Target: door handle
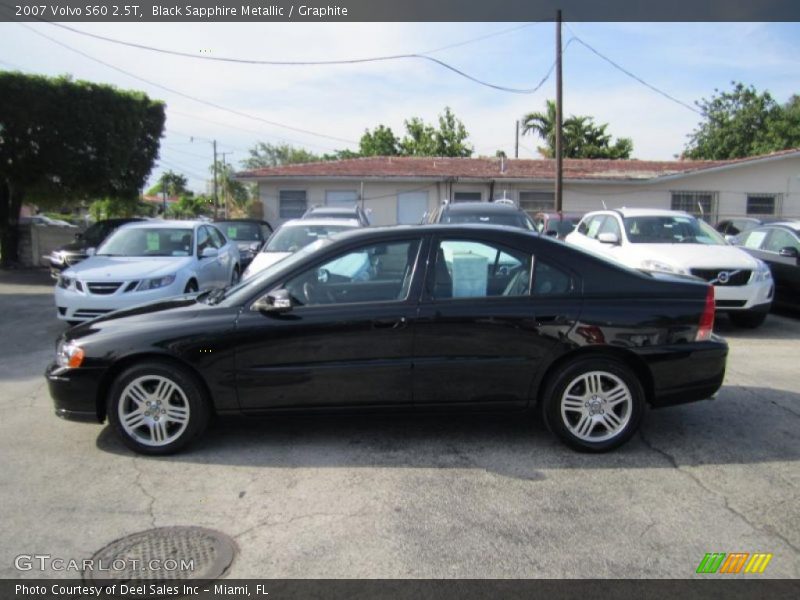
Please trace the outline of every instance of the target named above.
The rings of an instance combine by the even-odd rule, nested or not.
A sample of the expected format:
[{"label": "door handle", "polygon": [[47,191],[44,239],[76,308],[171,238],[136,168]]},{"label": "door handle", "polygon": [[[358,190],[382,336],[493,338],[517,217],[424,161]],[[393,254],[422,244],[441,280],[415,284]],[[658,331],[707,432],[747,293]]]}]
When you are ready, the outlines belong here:
[{"label": "door handle", "polygon": [[373,328],[378,329],[401,329],[405,327],[407,322],[406,317],[402,317],[398,319],[397,318],[383,319],[376,319],[372,321]]}]

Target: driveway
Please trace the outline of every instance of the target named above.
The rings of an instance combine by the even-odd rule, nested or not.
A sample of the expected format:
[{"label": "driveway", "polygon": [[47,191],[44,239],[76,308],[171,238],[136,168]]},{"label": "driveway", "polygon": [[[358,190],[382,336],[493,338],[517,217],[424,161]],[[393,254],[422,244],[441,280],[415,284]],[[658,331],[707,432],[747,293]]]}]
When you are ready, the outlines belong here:
[{"label": "driveway", "polygon": [[640,435],[615,453],[596,456],[573,453],[529,419],[516,416],[333,417],[217,420],[201,442],[182,455],[165,458],[138,458],[118,443],[106,426],[65,422],[55,418],[42,374],[62,325],[53,317],[52,284],[43,272],[0,272],[0,454],[4,459],[0,475],[0,577],[41,576],[38,572],[19,573],[13,566],[16,555],[42,553],[81,560],[121,536],[159,526],[194,525],[217,529],[235,538],[240,550],[229,577],[434,578],[691,577],[706,552],[768,552],[774,555],[764,576],[797,578],[800,573],[800,520],[797,507],[800,482],[800,395],[798,381],[800,322],[796,316],[772,316],[756,331],[735,330],[723,317],[717,327],[732,345],[726,382],[717,400],[648,412]]}]

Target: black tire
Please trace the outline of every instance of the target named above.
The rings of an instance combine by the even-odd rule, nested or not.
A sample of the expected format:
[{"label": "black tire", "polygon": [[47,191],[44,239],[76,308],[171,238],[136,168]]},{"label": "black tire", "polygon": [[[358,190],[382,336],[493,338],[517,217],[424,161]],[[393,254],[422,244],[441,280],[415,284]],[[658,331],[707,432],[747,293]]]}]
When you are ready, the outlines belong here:
[{"label": "black tire", "polygon": [[194,279],[190,279],[187,283],[183,292],[187,294],[197,292],[199,288],[197,283]]},{"label": "black tire", "polygon": [[[148,361],[133,365],[121,373],[114,381],[109,392],[107,402],[107,415],[112,426],[124,444],[137,453],[148,455],[164,455],[171,454],[183,448],[202,434],[207,427],[210,415],[210,402],[196,378],[191,372],[177,364],[164,361]],[[185,424],[171,421],[165,408],[153,418],[149,413],[152,409],[145,409],[144,402],[136,402],[130,393],[125,393],[129,385],[137,385],[148,393],[145,397],[149,403],[158,397],[159,384],[164,381],[170,381],[177,390],[170,393],[170,410],[176,410],[185,417]],[[129,410],[128,415],[146,410],[148,418],[138,415],[142,423],[132,432],[122,424],[121,412],[128,411],[134,404],[141,405],[141,410]],[[165,420],[160,425],[166,436],[163,442],[154,441],[154,426],[161,417]]]},{"label": "black tire", "polygon": [[230,283],[231,285],[235,285],[239,282],[241,277],[239,264],[235,265],[233,270]]},{"label": "black tire", "polygon": [[753,329],[762,325],[765,321],[767,317],[767,312],[746,311],[728,312],[728,314],[730,319],[733,324],[739,327]]},{"label": "black tire", "polygon": [[[546,386],[541,402],[542,413],[547,427],[565,443],[578,451],[599,453],[609,451],[622,445],[632,437],[638,428],[645,408],[645,395],[641,382],[631,369],[619,361],[606,358],[584,358],[568,364],[552,374]],[[600,389],[597,395],[592,395],[588,381],[581,386],[581,377],[592,378],[596,373],[604,374],[599,377]],[[585,418],[589,424],[589,431],[582,437],[572,430],[580,430]],[[614,423],[612,417],[619,422],[617,431],[613,431],[605,422]],[[628,394],[615,405],[615,394],[622,394],[623,389]],[[578,394],[584,389],[586,398]],[[565,398],[569,389],[572,398]]]}]

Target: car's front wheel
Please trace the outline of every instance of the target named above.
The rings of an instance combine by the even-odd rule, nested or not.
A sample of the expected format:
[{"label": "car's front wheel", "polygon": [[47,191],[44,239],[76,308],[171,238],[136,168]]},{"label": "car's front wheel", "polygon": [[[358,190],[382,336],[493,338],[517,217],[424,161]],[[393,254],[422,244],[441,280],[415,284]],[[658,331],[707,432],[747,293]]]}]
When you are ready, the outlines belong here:
[{"label": "car's front wheel", "polygon": [[139,453],[153,455],[163,455],[172,453],[184,447],[203,432],[207,425],[210,413],[208,400],[204,391],[191,373],[178,365],[164,362],[143,362],[130,367],[117,377],[110,390],[107,409],[109,420],[119,436],[128,447]]},{"label": "car's front wheel", "polygon": [[616,448],[629,440],[639,426],[645,404],[643,387],[630,368],[618,361],[602,358],[590,358],[575,361],[557,372],[548,383],[543,400],[543,410],[547,426],[569,446],[582,451],[603,452]]}]

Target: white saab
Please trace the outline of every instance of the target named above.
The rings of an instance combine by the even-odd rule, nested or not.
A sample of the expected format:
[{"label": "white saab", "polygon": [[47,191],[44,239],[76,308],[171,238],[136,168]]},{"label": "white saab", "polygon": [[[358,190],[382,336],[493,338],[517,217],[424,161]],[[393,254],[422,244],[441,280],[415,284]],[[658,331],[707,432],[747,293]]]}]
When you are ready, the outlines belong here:
[{"label": "white saab", "polygon": [[773,282],[769,268],[764,262],[727,243],[724,238],[709,225],[685,212],[653,209],[631,209],[624,208],[587,213],[573,232],[566,236],[566,242],[603,255],[635,269],[696,276],[714,285],[717,311],[726,311],[734,323],[743,327],[758,327],[764,322],[772,302],[774,291]]},{"label": "white saab", "polygon": [[58,318],[74,324],[100,316],[113,311],[173,296],[225,286],[238,282],[240,277],[239,250],[236,244],[231,242],[212,224],[188,221],[149,221],[123,225],[101,244],[94,255],[66,270],[60,275],[54,291]]}]

